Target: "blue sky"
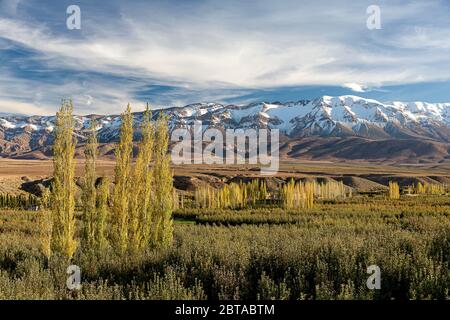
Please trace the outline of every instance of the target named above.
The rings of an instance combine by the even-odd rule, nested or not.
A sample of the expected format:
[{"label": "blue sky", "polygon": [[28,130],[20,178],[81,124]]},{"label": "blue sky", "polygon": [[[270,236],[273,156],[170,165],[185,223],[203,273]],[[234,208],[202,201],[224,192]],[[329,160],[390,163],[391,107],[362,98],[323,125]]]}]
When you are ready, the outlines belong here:
[{"label": "blue sky", "polygon": [[[402,0],[377,1],[371,0],[330,0],[302,1],[296,0],[212,1],[194,0],[172,1],[148,1],[0,0],[0,112],[15,112],[31,114],[49,114],[55,112],[61,98],[73,97],[78,113],[119,113],[129,101],[136,110],[141,110],[147,101],[154,107],[179,106],[199,102],[246,103],[257,101],[290,101],[326,95],[352,94],[384,101],[402,100],[407,101],[450,102],[450,0],[418,0],[406,2]],[[67,30],[66,25],[66,7],[74,4],[81,8],[81,30]],[[366,27],[367,7],[376,3],[381,9],[381,30],[370,30]]]}]

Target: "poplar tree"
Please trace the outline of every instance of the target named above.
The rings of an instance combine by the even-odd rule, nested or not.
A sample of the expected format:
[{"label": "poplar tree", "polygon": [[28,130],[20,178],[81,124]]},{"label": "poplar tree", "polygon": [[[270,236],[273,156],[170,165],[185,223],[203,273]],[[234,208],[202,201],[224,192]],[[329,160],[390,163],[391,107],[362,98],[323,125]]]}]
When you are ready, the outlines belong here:
[{"label": "poplar tree", "polygon": [[168,153],[169,136],[168,129],[168,121],[167,117],[161,114],[156,122],[155,148],[154,155],[155,158],[153,171],[154,173],[154,183],[155,187],[154,194],[155,221],[154,238],[157,245],[168,246],[172,243],[173,237],[173,222],[172,218],[173,202],[173,174],[170,168],[170,159]]},{"label": "poplar tree", "polygon": [[43,193],[40,201],[41,211],[41,216],[39,222],[39,236],[41,248],[42,252],[48,260],[51,256],[52,223],[52,218],[51,213],[48,209],[50,204],[50,191],[46,188]]},{"label": "poplar tree", "polygon": [[75,201],[74,197],[75,191],[74,175],[75,167],[74,153],[76,144],[73,135],[74,123],[72,115],[73,111],[73,105],[71,101],[63,101],[60,110],[56,113],[55,138],[53,148],[53,156],[54,178],[52,189],[52,211],[53,217],[52,240],[52,250],[57,253],[71,259],[77,247],[77,243],[74,238],[75,232],[75,215],[74,217]]},{"label": "poplar tree", "polygon": [[95,243],[97,252],[101,252],[105,248],[107,244],[106,233],[106,226],[108,213],[109,209],[110,179],[107,177],[103,177],[98,187],[96,203],[96,216],[94,228],[95,233],[96,237],[95,238],[96,242]]},{"label": "poplar tree", "polygon": [[130,216],[129,225],[130,249],[133,253],[143,248],[149,244],[150,238],[153,210],[151,201],[152,185],[152,171],[150,167],[150,162],[152,161],[154,142],[154,130],[151,121],[151,113],[148,106],[144,113],[141,126],[142,138],[139,144],[139,149],[133,173],[133,191],[130,195]]},{"label": "poplar tree", "polygon": [[91,121],[88,140],[84,151],[85,157],[85,173],[82,191],[83,214],[82,218],[83,222],[83,232],[82,232],[84,243],[88,248],[93,249],[96,241],[95,226],[97,217],[96,206],[96,200],[97,196],[96,187],[96,166],[97,150],[98,144],[96,134],[96,121]]},{"label": "poplar tree", "polygon": [[130,105],[128,105],[125,112],[121,116],[120,140],[116,147],[115,153],[116,157],[115,178],[115,186],[113,195],[112,222],[112,230],[111,239],[114,246],[118,253],[122,254],[125,253],[128,246],[128,223],[129,217],[128,213],[129,207],[129,197],[131,193],[130,187],[131,183],[131,167],[133,148],[132,142],[133,136],[133,114],[132,116]]},{"label": "poplar tree", "polygon": [[308,182],[303,183],[302,181],[296,183],[292,178],[291,180],[280,187],[279,192],[279,196],[284,208],[289,209],[312,208],[314,203],[314,183]]},{"label": "poplar tree", "polygon": [[400,197],[400,191],[398,183],[396,182],[389,181],[389,198],[392,199],[399,199]]}]

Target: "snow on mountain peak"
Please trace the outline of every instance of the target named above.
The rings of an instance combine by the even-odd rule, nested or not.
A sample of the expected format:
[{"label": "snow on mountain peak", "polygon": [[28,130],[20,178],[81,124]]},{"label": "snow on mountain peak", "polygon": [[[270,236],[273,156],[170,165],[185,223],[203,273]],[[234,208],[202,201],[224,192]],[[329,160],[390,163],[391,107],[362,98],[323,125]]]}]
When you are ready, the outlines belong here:
[{"label": "snow on mountain peak", "polygon": [[[365,135],[370,135],[371,130],[387,135],[397,134],[401,132],[403,136],[417,135],[440,140],[450,141],[450,103],[402,102],[397,101],[384,103],[374,100],[351,95],[343,96],[324,96],[311,100],[302,100],[295,102],[282,103],[276,102],[270,103],[264,102],[245,105],[225,105],[214,103],[203,103],[191,104],[184,107],[176,107],[163,110],[169,115],[170,128],[189,125],[196,120],[201,120],[207,126],[211,126],[234,129],[238,128],[261,127],[275,128],[288,135],[294,136],[311,135],[340,135],[344,134]],[[5,136],[9,137],[26,130],[31,134],[50,133],[53,129],[55,117],[31,117],[12,115],[0,116],[0,142],[2,138],[2,132],[10,132]],[[120,123],[120,117],[116,115],[94,116],[97,120],[99,136],[104,140],[117,139]],[[93,116],[75,116],[76,126],[76,131],[80,134],[89,127],[89,121]],[[135,117],[139,124],[142,114],[136,112]]]}]

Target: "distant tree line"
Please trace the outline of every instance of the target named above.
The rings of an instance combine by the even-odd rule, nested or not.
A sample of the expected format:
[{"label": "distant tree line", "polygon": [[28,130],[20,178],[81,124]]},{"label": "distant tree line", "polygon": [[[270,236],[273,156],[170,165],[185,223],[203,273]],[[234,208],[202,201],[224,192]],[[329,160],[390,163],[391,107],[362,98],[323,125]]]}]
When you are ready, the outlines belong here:
[{"label": "distant tree line", "polygon": [[34,196],[30,194],[28,195],[21,194],[19,195],[4,194],[0,194],[0,208],[19,209],[27,209],[32,208],[38,205],[38,199]]},{"label": "distant tree line", "polygon": [[[410,195],[444,195],[450,192],[450,188],[447,184],[437,183],[417,182],[417,184],[410,185],[403,187],[403,194]],[[401,191],[398,182],[393,181],[389,181],[389,199],[400,199]]]},{"label": "distant tree line", "polygon": [[225,185],[220,189],[216,189],[208,185],[197,188],[194,195],[194,207],[201,208],[217,208],[222,209],[226,208],[237,209],[254,208],[263,206],[267,204],[267,199],[271,203],[276,203],[286,209],[305,209],[312,208],[314,203],[314,199],[341,199],[352,196],[351,188],[347,191],[342,181],[331,181],[318,183],[314,181],[310,182],[296,181],[292,179],[285,183],[279,185],[277,189],[272,192],[268,192],[266,182],[256,180],[246,183],[232,183]]}]

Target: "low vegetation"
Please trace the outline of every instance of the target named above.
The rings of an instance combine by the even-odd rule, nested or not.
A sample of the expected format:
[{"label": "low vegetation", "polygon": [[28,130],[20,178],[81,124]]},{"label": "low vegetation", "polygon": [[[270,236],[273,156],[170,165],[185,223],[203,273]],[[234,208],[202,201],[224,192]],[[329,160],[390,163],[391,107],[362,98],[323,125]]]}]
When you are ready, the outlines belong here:
[{"label": "low vegetation", "polygon": [[[85,147],[85,173],[81,180],[81,195],[78,200],[75,193],[73,120],[71,102],[64,102],[56,120],[54,154],[54,178],[50,189],[46,189],[40,199],[0,197],[3,208],[0,212],[0,299],[328,299],[450,299],[450,200],[447,187],[423,184],[401,189],[397,182],[389,182],[389,194],[355,195],[341,182],[289,181],[270,190],[262,180],[225,184],[222,188],[200,187],[191,195],[177,194],[173,187],[173,179],[168,156],[168,131],[166,118],[161,117],[153,123],[148,108],[140,126],[141,138],[133,162],[133,116],[129,107],[122,115],[121,134],[116,149],[114,180],[98,176],[96,166],[98,144],[95,123],[91,124]],[[73,263],[82,269],[81,290],[67,289],[67,267]],[[367,266],[378,265],[381,271],[381,289],[371,290],[366,286]],[[40,211],[22,210],[30,205],[35,205]]]},{"label": "low vegetation", "polygon": [[[381,196],[376,198],[358,197],[333,201],[318,201],[312,209],[287,211],[283,209],[261,208],[235,210],[229,209],[186,209],[175,212],[174,240],[172,246],[160,249],[149,247],[139,255],[121,257],[109,243],[102,253],[93,257],[86,248],[79,246],[74,255],[72,263],[79,265],[82,271],[82,290],[70,291],[65,287],[67,262],[54,257],[48,261],[39,249],[40,241],[39,221],[46,217],[39,212],[5,211],[0,214],[0,298],[25,299],[288,299],[450,299],[450,201],[448,197],[422,196],[389,200]],[[381,268],[381,290],[368,290],[366,268],[374,263]],[[83,232],[82,220],[79,220],[77,234]],[[82,219],[81,213],[76,215],[77,220]]]}]

